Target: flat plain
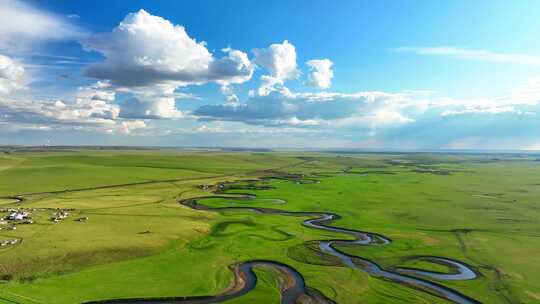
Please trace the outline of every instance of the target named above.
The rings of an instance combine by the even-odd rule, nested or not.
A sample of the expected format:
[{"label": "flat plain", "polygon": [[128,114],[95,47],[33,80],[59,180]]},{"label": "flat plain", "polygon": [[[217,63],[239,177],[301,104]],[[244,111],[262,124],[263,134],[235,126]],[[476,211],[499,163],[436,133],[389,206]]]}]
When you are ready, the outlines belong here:
[{"label": "flat plain", "polygon": [[[32,223],[4,220],[0,226],[0,241],[17,241],[0,247],[0,303],[81,303],[101,300],[216,295],[230,287],[236,276],[230,265],[256,260],[277,262],[298,271],[307,286],[323,295],[325,299],[339,303],[451,303],[449,299],[429,289],[404,284],[347,265],[335,256],[321,253],[314,241],[352,239],[346,233],[309,227],[302,223],[311,217],[303,213],[317,212],[339,215],[329,226],[370,233],[388,238],[390,243],[371,246],[336,244],[340,252],[376,263],[382,269],[396,273],[400,269],[424,270],[430,273],[453,273],[455,269],[425,258],[438,257],[459,261],[475,272],[475,279],[443,280],[420,275],[420,279],[431,282],[481,303],[540,303],[540,161],[533,155],[390,153],[226,152],[157,150],[71,150],[67,151],[15,152],[0,154],[0,206],[2,218],[14,212],[28,212]],[[258,278],[255,288],[244,295],[230,299],[226,303],[279,303],[284,284],[283,273],[271,267],[258,266],[253,269]],[[204,209],[186,204],[195,201]],[[300,214],[278,214],[275,210]]]}]

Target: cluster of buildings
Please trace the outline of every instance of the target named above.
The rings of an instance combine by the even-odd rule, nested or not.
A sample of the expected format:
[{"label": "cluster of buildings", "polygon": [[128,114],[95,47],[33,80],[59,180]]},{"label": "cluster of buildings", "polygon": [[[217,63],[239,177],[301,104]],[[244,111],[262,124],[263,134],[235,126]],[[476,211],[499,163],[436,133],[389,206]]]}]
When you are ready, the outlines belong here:
[{"label": "cluster of buildings", "polygon": [[51,218],[51,221],[55,223],[61,222],[61,221],[65,219],[69,216],[69,212],[67,210],[61,209],[57,211],[56,211]]},{"label": "cluster of buildings", "polygon": [[8,210],[9,214],[5,217],[5,220],[14,221],[22,221],[26,220],[31,219],[30,214],[29,212],[23,210],[15,209],[10,209]]},{"label": "cluster of buildings", "polygon": [[[35,211],[40,211],[53,210],[52,217],[51,215],[50,221],[56,223],[60,222],[64,220],[71,214],[68,212],[74,209],[60,209],[44,208],[40,209],[30,208],[5,208],[0,210],[0,230],[17,230],[17,225],[24,224],[33,224],[32,213]],[[15,240],[3,241],[0,240],[0,246],[4,246],[14,244],[19,241]],[[75,219],[75,221],[84,222],[88,220],[88,216]]]},{"label": "cluster of buildings", "polygon": [[8,240],[0,241],[0,247],[2,247],[10,245],[14,245],[18,243],[20,241],[17,239],[11,239],[13,240]]},{"label": "cluster of buildings", "polygon": [[14,208],[9,208],[0,210],[2,212],[7,212],[7,215],[3,217],[0,221],[0,230],[16,230],[16,224],[32,224],[33,222],[30,212],[24,209]]},{"label": "cluster of buildings", "polygon": [[198,187],[203,190],[207,190],[210,189],[211,186],[209,185],[203,184],[205,185],[199,185]]}]

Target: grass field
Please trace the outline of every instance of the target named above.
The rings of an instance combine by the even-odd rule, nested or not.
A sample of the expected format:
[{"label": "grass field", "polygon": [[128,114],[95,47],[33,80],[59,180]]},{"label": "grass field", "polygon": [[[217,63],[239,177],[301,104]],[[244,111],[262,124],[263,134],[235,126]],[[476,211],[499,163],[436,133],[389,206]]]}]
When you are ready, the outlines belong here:
[{"label": "grass field", "polygon": [[[416,256],[440,256],[464,261],[482,275],[475,280],[438,282],[484,303],[540,303],[540,163],[534,157],[513,155],[364,154],[283,153],[143,151],[98,151],[82,150],[59,152],[22,152],[0,155],[0,208],[29,208],[34,224],[18,224],[16,230],[0,229],[0,240],[20,239],[17,244],[0,247],[0,303],[78,303],[94,300],[120,298],[205,295],[217,294],[234,280],[228,265],[252,259],[274,260],[289,265],[302,273],[307,284],[339,303],[449,303],[442,299],[414,289],[372,277],[361,271],[328,261],[311,262],[306,245],[313,240],[339,238],[344,235],[311,229],[300,225],[305,218],[240,211],[211,212],[191,209],[177,203],[181,199],[212,195],[213,184],[239,180],[240,190],[230,189],[227,194],[250,192],[257,196],[255,200],[243,201],[216,198],[204,200],[204,204],[214,206],[256,206],[292,211],[330,211],[342,216],[336,226],[383,234],[394,241],[388,246],[344,246],[339,250],[369,259],[386,268],[411,267],[442,272],[448,271],[445,266],[409,258]],[[262,267],[256,271],[260,281],[254,291],[229,303],[279,303],[278,275]],[[265,179],[258,182],[268,190],[246,189],[244,181],[292,173],[306,175],[320,183],[300,183],[285,179]],[[57,224],[49,220],[59,208],[69,211],[69,216]]]}]

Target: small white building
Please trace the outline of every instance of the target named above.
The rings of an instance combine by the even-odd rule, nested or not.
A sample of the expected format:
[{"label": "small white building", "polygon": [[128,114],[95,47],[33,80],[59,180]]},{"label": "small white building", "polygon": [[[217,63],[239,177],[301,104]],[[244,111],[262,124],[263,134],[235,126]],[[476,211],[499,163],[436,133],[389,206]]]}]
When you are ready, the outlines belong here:
[{"label": "small white building", "polygon": [[27,218],[28,218],[28,213],[24,212],[12,212],[5,218],[8,220],[23,220]]}]

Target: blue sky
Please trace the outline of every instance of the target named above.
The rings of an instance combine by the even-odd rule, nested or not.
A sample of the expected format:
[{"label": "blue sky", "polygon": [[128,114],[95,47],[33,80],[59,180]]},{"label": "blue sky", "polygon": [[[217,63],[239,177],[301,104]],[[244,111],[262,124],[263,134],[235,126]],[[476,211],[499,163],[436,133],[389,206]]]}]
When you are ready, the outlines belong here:
[{"label": "blue sky", "polygon": [[408,1],[29,1],[0,0],[0,144],[57,145],[76,144],[189,146],[224,146],[313,148],[430,149],[540,149],[540,41],[538,37],[540,3],[532,1]]}]

